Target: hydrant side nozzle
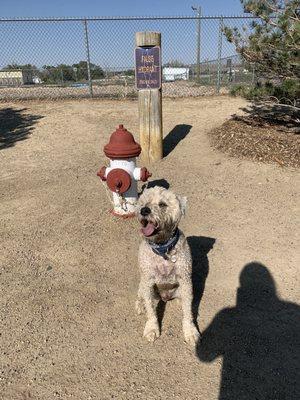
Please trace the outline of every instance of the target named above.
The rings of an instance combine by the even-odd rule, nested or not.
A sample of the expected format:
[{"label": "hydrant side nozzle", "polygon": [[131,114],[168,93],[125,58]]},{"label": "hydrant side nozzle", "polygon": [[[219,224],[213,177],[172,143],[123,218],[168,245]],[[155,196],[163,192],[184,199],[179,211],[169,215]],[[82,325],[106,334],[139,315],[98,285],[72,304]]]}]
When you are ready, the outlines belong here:
[{"label": "hydrant side nozzle", "polygon": [[152,175],[152,173],[151,173],[146,169],[148,168],[143,167],[142,169],[141,167],[140,175],[140,179],[142,182],[146,182]]},{"label": "hydrant side nozzle", "polygon": [[97,177],[98,175],[102,181],[106,181],[106,171],[107,167],[103,166],[97,173]]}]

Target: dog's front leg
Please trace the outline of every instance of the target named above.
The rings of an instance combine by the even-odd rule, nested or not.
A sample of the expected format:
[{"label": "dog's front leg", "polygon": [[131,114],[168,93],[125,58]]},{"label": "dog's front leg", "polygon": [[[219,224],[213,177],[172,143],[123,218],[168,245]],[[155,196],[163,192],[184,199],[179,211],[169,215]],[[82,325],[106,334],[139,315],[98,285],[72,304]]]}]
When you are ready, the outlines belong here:
[{"label": "dog's front leg", "polygon": [[180,279],[179,283],[181,298],[182,305],[183,319],[182,323],[184,336],[186,342],[191,345],[195,345],[199,339],[200,335],[193,321],[192,308],[192,299],[193,301],[192,286],[190,280]]},{"label": "dog's front leg", "polygon": [[153,342],[160,336],[160,332],[159,327],[156,311],[154,300],[155,296],[154,291],[154,286],[152,282],[141,281],[140,288],[139,292],[143,295],[144,303],[146,311],[147,316],[147,320],[144,331],[144,336],[149,342]]}]

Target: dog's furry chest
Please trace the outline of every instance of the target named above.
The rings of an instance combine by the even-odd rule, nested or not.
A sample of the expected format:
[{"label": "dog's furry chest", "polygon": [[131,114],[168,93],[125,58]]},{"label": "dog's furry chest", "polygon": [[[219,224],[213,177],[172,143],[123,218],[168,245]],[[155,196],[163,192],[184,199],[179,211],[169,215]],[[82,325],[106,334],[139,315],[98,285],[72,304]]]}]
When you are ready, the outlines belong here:
[{"label": "dog's furry chest", "polygon": [[157,259],[153,269],[153,277],[156,283],[165,282],[174,282],[176,277],[176,264],[170,260],[167,260],[162,257],[157,258]]},{"label": "dog's furry chest", "polygon": [[169,260],[162,259],[157,262],[154,268],[154,274],[153,278],[155,283],[155,286],[160,297],[165,302],[173,298],[179,285],[176,275],[176,267],[175,263]]},{"label": "dog's furry chest", "polygon": [[177,283],[180,276],[185,275],[189,275],[191,268],[191,260],[189,248],[186,245],[184,238],[181,232],[180,239],[174,248],[168,252],[165,258],[155,253],[145,241],[141,243],[139,251],[139,264],[142,276],[156,284],[161,283]]}]

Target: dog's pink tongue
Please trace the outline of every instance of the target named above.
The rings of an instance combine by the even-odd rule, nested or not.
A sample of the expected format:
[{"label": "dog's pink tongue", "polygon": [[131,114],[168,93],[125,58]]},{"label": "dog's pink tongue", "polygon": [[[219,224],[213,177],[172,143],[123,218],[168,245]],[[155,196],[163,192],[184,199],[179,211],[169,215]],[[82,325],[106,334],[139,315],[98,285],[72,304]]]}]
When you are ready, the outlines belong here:
[{"label": "dog's pink tongue", "polygon": [[155,224],[153,224],[149,222],[146,226],[146,227],[141,228],[141,232],[147,237],[147,236],[151,236],[155,230],[156,229],[154,225]]}]

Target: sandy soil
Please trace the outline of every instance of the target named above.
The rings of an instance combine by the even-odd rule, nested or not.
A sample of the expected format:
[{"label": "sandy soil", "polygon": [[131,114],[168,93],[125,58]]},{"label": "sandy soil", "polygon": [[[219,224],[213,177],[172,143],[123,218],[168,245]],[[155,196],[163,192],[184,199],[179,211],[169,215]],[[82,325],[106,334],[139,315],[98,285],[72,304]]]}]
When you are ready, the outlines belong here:
[{"label": "sandy soil", "polygon": [[154,180],[165,179],[174,191],[186,195],[189,201],[188,213],[180,225],[189,238],[195,261],[195,284],[201,298],[198,322],[204,338],[195,352],[182,341],[180,306],[173,302],[167,304],[162,324],[162,337],[152,346],[141,338],[146,317],[135,316],[134,304],[138,282],[137,249],[140,240],[138,223],[134,220],[123,221],[113,218],[108,212],[110,205],[96,172],[105,161],[102,149],[117,124],[122,123],[138,137],[137,101],[78,101],[0,104],[2,149],[0,153],[1,166],[0,207],[1,266],[0,293],[0,393],[3,400],[54,399],[228,399],[235,400],[272,399],[289,400],[299,398],[299,328],[300,321],[299,241],[299,170],[231,158],[210,148],[207,131],[220,125],[246,103],[242,100],[225,97],[206,98],[164,101],[164,125],[166,157],[151,168]]}]

